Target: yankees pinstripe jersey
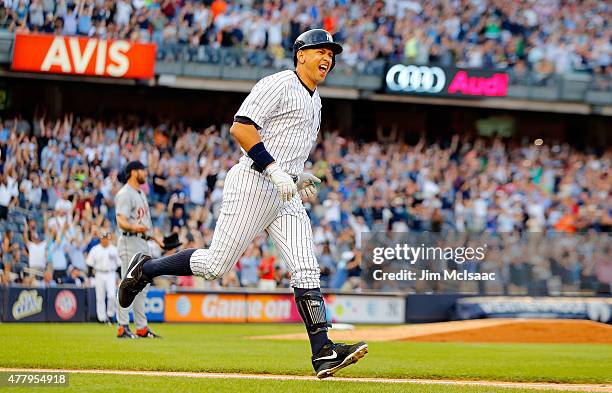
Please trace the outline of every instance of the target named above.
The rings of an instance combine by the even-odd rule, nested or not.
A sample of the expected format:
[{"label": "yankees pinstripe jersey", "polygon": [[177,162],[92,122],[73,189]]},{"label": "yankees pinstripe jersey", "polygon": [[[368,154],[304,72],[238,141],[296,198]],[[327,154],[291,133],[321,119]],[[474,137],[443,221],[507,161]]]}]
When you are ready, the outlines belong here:
[{"label": "yankees pinstripe jersey", "polygon": [[[320,287],[319,274],[320,270],[315,255],[310,221],[298,194],[288,203],[281,202],[276,187],[266,176],[251,168],[253,161],[245,153],[238,164],[231,168],[225,179],[221,211],[209,249],[197,249],[190,257],[190,268],[194,274],[210,280],[223,276],[237,261],[257,234],[264,230],[270,235],[291,273],[291,283],[292,287],[308,289]],[[283,71],[262,79],[253,88],[235,115],[235,121],[250,124],[254,123],[266,148],[283,170],[290,174],[296,175],[303,172],[305,163],[316,140],[320,125],[321,111],[321,101],[317,91],[310,91],[299,79],[294,71]]]},{"label": "yankees pinstripe jersey", "polygon": [[[250,118],[256,125],[263,143],[270,154],[285,172],[296,175],[303,172],[304,165],[316,141],[321,119],[321,101],[317,89],[313,92],[309,91],[294,71],[286,70],[261,79],[254,87],[242,104],[235,117]],[[253,162],[243,150],[244,154],[239,163],[250,167]]]}]

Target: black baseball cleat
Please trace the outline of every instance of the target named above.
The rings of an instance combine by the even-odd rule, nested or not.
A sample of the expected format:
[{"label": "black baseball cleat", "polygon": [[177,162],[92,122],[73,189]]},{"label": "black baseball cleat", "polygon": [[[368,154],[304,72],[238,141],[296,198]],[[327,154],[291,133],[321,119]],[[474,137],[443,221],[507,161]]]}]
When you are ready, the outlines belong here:
[{"label": "black baseball cleat", "polygon": [[145,327],[145,328],[137,330],[137,336],[141,338],[162,338],[161,336],[156,334],[153,332],[147,327]]},{"label": "black baseball cleat", "polygon": [[124,308],[129,307],[132,303],[137,294],[141,292],[152,280],[146,277],[143,272],[143,267],[144,263],[152,259],[151,257],[142,253],[136,253],[131,259],[126,273],[119,286],[118,295],[119,304]]},{"label": "black baseball cleat", "polygon": [[312,357],[312,363],[318,378],[323,379],[334,375],[337,371],[354,363],[365,356],[368,351],[368,345],[364,342],[359,342],[352,345],[341,343],[328,343],[318,353]]},{"label": "black baseball cleat", "polygon": [[136,339],[137,337],[136,335],[132,333],[128,326],[119,326],[117,334],[117,338],[128,339]]}]

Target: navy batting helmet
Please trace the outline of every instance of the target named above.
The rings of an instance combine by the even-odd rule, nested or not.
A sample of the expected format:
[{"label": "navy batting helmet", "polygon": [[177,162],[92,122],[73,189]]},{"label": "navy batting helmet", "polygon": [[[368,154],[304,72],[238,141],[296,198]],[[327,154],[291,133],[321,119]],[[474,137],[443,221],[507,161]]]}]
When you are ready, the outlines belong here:
[{"label": "navy batting helmet", "polygon": [[297,51],[304,49],[310,49],[324,47],[331,49],[334,54],[330,71],[332,70],[335,64],[335,55],[339,54],[344,50],[340,44],[334,42],[332,36],[328,31],[321,29],[313,29],[305,32],[298,36],[293,46],[293,54],[294,66],[297,66]]}]

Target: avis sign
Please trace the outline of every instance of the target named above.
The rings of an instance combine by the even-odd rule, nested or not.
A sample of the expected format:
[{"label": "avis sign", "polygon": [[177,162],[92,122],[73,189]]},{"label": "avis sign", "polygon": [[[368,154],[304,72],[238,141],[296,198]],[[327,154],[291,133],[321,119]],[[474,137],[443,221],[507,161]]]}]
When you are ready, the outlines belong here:
[{"label": "avis sign", "polygon": [[154,75],[155,55],[155,44],[142,44],[124,40],[105,40],[83,37],[71,37],[36,34],[17,34],[15,38],[12,65],[12,70],[23,71],[123,78],[151,79]]},{"label": "avis sign", "polygon": [[476,97],[503,97],[507,95],[508,83],[508,75],[502,72],[477,69],[445,69],[434,66],[423,66],[396,64],[389,68],[385,76],[386,91],[394,93],[451,96]]}]

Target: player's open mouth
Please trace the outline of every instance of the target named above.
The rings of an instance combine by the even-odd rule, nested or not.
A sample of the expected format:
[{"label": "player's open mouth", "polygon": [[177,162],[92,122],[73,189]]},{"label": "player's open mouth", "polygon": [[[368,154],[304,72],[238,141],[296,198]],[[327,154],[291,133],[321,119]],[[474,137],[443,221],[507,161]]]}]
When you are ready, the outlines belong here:
[{"label": "player's open mouth", "polygon": [[324,77],[328,71],[328,67],[329,68],[327,64],[320,64],[318,68],[320,72]]}]

